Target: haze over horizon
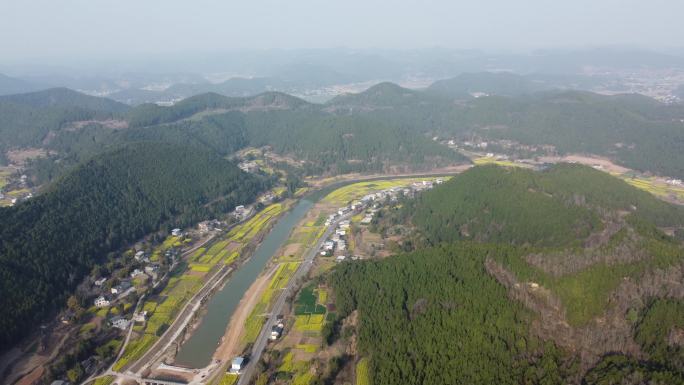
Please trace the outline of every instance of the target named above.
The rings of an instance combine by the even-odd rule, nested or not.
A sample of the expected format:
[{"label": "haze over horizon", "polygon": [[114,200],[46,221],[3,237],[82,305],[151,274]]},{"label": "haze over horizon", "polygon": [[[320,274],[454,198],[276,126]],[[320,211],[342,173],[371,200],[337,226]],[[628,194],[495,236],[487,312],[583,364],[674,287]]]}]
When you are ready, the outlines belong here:
[{"label": "haze over horizon", "polygon": [[28,2],[6,2],[0,5],[0,45],[4,54],[0,64],[18,64],[43,59],[54,65],[74,63],[85,58],[93,62],[118,58],[124,60],[138,56],[163,55],[241,50],[329,48],[333,47],[403,49],[436,47],[491,50],[524,50],[610,46],[646,47],[650,49],[681,48],[684,26],[678,19],[684,11],[684,3],[661,0],[646,2],[631,0],[576,1],[549,6],[547,1],[533,0],[524,3],[499,0],[463,3],[440,0],[421,2],[408,0],[365,2],[358,0],[322,3],[307,0],[290,3],[268,0],[257,3],[228,3],[206,0],[189,3],[178,1],[156,1],[137,2],[126,0],[113,3],[99,3],[81,0],[62,2],[39,0]]}]

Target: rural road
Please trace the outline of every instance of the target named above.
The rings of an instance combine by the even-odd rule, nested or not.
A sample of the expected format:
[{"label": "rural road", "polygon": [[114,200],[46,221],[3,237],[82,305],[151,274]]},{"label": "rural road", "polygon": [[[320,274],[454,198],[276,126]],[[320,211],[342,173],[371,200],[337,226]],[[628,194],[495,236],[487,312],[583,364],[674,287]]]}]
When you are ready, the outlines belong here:
[{"label": "rural road", "polygon": [[283,290],[268,316],[267,320],[253,346],[248,363],[239,377],[237,385],[248,385],[253,375],[256,365],[266,346],[271,333],[271,329],[280,314],[287,299],[298,280],[307,274],[311,267],[315,258],[324,242],[332,233],[339,222],[351,216],[351,214],[346,214],[331,224],[322,236],[318,240],[314,247],[309,250],[305,258],[289,281],[287,285]]}]

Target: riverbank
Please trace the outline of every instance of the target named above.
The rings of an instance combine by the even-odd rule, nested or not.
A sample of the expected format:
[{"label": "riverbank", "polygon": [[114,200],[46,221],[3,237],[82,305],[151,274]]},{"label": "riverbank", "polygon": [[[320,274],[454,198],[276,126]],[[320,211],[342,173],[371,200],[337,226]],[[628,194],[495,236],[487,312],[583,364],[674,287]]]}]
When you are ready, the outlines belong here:
[{"label": "riverbank", "polygon": [[277,266],[273,266],[269,271],[258,278],[250,287],[245,295],[239,303],[231,319],[219,346],[213,356],[213,360],[219,360],[226,363],[242,351],[241,340],[244,334],[244,329],[241,327],[245,322],[250,313],[268,286],[270,280],[277,270]]}]

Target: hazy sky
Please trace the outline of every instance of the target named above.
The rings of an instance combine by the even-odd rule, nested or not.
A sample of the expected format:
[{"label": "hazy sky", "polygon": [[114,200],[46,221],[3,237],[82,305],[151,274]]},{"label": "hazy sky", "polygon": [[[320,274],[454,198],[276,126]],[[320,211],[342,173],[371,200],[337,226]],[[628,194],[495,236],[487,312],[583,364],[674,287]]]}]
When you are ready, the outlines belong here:
[{"label": "hazy sky", "polygon": [[0,0],[0,61],[20,61],[36,58],[96,57],[150,53],[206,52],[250,48],[315,48],[336,47],[365,48],[411,48],[435,46],[491,50],[616,45],[659,48],[684,45],[684,1],[676,0],[396,0],[389,1],[363,0],[184,0]]}]

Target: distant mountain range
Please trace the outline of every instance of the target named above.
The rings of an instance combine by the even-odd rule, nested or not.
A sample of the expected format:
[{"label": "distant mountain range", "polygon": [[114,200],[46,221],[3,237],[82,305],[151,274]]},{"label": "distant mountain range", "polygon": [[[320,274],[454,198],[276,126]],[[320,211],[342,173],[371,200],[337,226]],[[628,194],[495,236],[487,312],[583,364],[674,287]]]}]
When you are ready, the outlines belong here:
[{"label": "distant mountain range", "polygon": [[3,74],[0,74],[0,95],[7,95],[23,93],[35,91],[40,90],[46,88],[34,83],[20,79],[7,76]]},{"label": "distant mountain range", "polygon": [[[285,93],[267,92],[248,97],[228,97],[215,93],[206,93],[187,98],[169,107],[147,104],[132,107],[104,98],[88,96],[65,89],[53,89],[28,94],[0,97],[0,148],[43,147],[78,159],[82,153],[92,154],[111,144],[144,138],[165,141],[188,140],[188,135],[210,147],[215,143],[225,143],[225,148],[234,150],[244,145],[269,146],[317,165],[311,172],[350,170],[350,162],[379,170],[398,160],[402,151],[411,151],[403,158],[418,168],[461,160],[461,156],[429,139],[435,136],[453,138],[463,141],[475,138],[495,144],[502,140],[533,146],[552,145],[558,154],[589,153],[608,157],[631,168],[676,177],[684,177],[684,159],[682,154],[684,105],[666,105],[644,96],[631,94],[606,96],[584,91],[556,90],[550,84],[534,77],[495,73],[461,75],[450,80],[438,81],[423,91],[407,89],[392,83],[380,83],[360,93],[339,96],[324,104],[310,103]],[[437,155],[438,162],[426,162],[430,154]],[[117,121],[113,127],[107,120]]]},{"label": "distant mountain range", "polygon": [[[191,60],[176,57],[152,58],[125,71],[116,70],[105,65],[97,70],[80,71],[59,69],[53,75],[47,68],[42,75],[29,74],[14,78],[12,83],[31,83],[20,85],[3,85],[4,80],[0,80],[0,94],[7,94],[34,91],[51,87],[66,87],[79,90],[95,95],[106,95],[112,99],[134,105],[150,102],[178,100],[202,93],[214,92],[228,96],[248,96],[269,91],[276,91],[299,94],[303,91],[344,84],[386,81],[398,82],[408,79],[448,79],[461,74],[478,74],[483,72],[512,73],[523,74],[543,87],[589,89],[599,84],[612,82],[616,72],[684,68],[684,59],[680,52],[664,53],[606,47],[606,48],[574,51],[550,50],[511,54],[494,54],[472,50],[429,49],[402,51],[370,51],[345,49],[263,52],[254,51],[238,53],[197,55]],[[505,83],[519,79],[506,79],[504,74],[497,79]],[[588,68],[599,70],[590,76],[585,75]],[[469,75],[460,80],[468,82],[478,75]],[[539,90],[533,83],[529,91]],[[499,92],[509,93],[505,88],[499,88]]]}]

